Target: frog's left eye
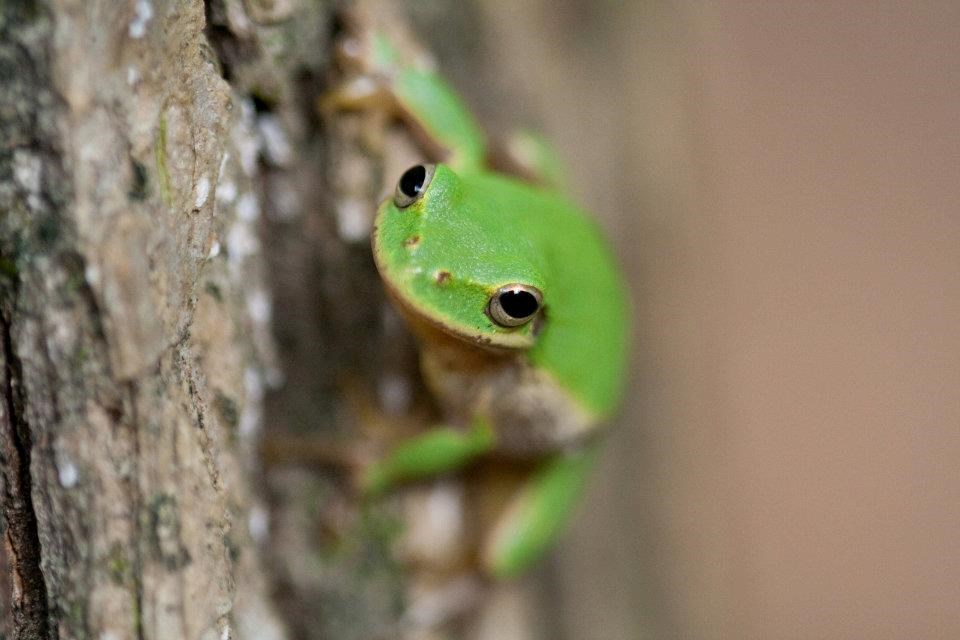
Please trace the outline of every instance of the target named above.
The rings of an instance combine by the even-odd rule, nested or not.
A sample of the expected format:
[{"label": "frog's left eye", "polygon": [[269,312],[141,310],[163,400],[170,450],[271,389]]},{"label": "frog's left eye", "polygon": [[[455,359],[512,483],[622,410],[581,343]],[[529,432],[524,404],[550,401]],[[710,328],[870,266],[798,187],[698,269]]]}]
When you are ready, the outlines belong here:
[{"label": "frog's left eye", "polygon": [[435,172],[435,165],[429,164],[424,165],[417,165],[409,169],[403,174],[398,182],[395,192],[394,198],[394,202],[397,207],[402,208],[409,206],[418,200],[426,191]]},{"label": "frog's left eye", "polygon": [[543,296],[539,289],[530,285],[518,284],[511,284],[499,288],[490,299],[487,308],[487,314],[496,324],[506,327],[514,327],[522,325],[528,322],[538,313],[542,306]]}]

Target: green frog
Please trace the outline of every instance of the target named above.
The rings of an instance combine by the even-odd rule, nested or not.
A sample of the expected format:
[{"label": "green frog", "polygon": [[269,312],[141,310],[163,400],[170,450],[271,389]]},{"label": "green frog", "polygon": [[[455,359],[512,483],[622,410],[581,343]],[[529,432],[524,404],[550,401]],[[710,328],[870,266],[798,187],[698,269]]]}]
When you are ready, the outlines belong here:
[{"label": "green frog", "polygon": [[621,401],[628,351],[628,304],[623,274],[594,220],[560,191],[558,164],[546,145],[534,137],[524,137],[510,174],[493,170],[484,134],[458,95],[431,65],[405,55],[382,33],[372,32],[363,40],[352,40],[344,50],[357,72],[324,100],[327,109],[376,110],[407,125],[429,161],[411,167],[398,177],[393,195],[379,206],[372,235],[373,256],[387,293],[417,338],[424,381],[442,409],[444,422],[401,444],[367,469],[362,483],[369,494],[378,495],[402,483],[456,472],[483,459],[506,457],[525,461],[525,473],[484,535],[478,558],[483,573],[499,579],[520,575],[550,546],[571,514],[596,456],[598,435]]}]

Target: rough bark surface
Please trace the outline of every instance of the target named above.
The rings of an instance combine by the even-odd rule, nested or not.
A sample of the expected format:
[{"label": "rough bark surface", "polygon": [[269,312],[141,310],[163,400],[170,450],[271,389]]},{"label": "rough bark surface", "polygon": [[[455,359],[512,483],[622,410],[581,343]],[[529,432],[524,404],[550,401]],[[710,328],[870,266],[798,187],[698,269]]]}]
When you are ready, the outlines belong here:
[{"label": "rough bark surface", "polygon": [[0,5],[0,326],[2,337],[0,429],[6,564],[10,567],[12,600],[4,631],[14,638],[279,638],[284,632],[273,616],[249,531],[256,530],[257,510],[250,511],[249,474],[265,382],[270,376],[269,306],[257,233],[260,143],[250,98],[232,90],[206,34],[208,14],[219,8],[253,30],[255,20],[270,21],[269,11],[185,1],[120,3],[102,2],[6,2]]}]

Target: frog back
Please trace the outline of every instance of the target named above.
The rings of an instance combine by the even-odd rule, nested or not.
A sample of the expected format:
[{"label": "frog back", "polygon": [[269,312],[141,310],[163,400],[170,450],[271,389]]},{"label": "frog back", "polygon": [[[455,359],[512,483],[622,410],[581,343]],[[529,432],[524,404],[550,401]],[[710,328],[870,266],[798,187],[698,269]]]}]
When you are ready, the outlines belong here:
[{"label": "frog back", "polygon": [[598,420],[608,417],[620,401],[626,365],[628,334],[627,294],[619,267],[597,225],[582,211],[560,194],[490,172],[463,176],[466,200],[483,199],[489,204],[483,209],[496,218],[487,224],[500,226],[502,231],[525,238],[532,255],[536,256],[543,287],[544,302],[542,327],[527,355],[533,365],[553,377],[587,412]]}]

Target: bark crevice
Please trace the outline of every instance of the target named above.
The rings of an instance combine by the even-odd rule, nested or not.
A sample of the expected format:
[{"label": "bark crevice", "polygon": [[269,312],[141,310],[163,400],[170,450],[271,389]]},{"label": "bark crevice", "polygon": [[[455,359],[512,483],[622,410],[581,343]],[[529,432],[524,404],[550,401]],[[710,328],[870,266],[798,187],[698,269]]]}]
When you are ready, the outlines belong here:
[{"label": "bark crevice", "polygon": [[0,332],[2,336],[2,362],[3,412],[0,421],[0,475],[3,481],[3,515],[5,527],[5,544],[9,557],[14,587],[12,607],[15,638],[49,638],[48,605],[47,589],[41,566],[41,549],[37,519],[33,504],[30,466],[32,445],[29,427],[24,413],[25,401],[22,384],[22,367],[13,346],[10,305],[14,298],[10,291],[4,291],[0,300]]}]

